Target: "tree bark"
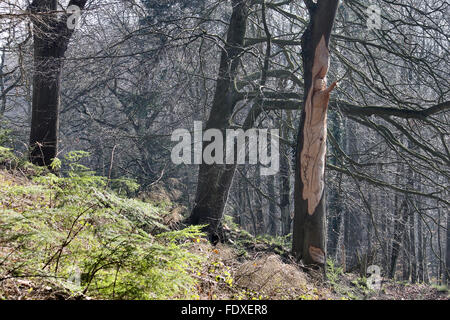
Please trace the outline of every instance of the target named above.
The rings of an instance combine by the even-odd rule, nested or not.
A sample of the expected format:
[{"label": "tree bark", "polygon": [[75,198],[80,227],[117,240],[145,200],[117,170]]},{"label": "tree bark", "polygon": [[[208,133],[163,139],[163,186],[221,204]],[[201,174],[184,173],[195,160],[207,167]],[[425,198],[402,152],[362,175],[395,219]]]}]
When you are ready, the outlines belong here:
[{"label": "tree bark", "polygon": [[[336,259],[338,244],[339,239],[341,230],[342,214],[343,209],[341,197],[341,189],[342,173],[338,173],[337,181],[337,185],[333,186],[329,189],[330,193],[328,208],[328,213],[331,213],[328,218],[328,234],[327,253],[332,259]],[[330,130],[336,142],[341,143],[343,139],[342,138],[342,130],[337,115],[334,111],[330,118],[331,126]],[[337,165],[337,158],[333,156],[330,161],[332,164]]]},{"label": "tree bark", "polygon": [[420,211],[417,216],[417,232],[418,246],[417,250],[418,270],[418,279],[419,283],[423,283],[424,281],[424,249],[422,225],[422,219]]},{"label": "tree bark", "polygon": [[413,284],[417,282],[417,262],[416,247],[415,226],[415,213],[414,211],[411,215],[410,220],[410,250],[411,270],[411,283],[414,283]]},{"label": "tree bark", "polygon": [[[263,203],[261,195],[257,192],[252,192],[255,196],[256,200],[256,207],[255,212],[256,210],[257,228],[257,234],[255,235],[260,235],[265,234],[267,230],[266,225],[264,219],[263,207]],[[262,186],[260,176],[256,174],[256,181],[255,183],[257,188],[261,189]]]},{"label": "tree bark", "polygon": [[[234,86],[234,81],[237,75],[240,57],[244,47],[244,38],[246,33],[248,10],[248,0],[232,0],[233,9],[228,31],[226,43],[221,53],[221,57],[219,71],[213,103],[209,117],[205,130],[214,128],[221,130],[223,135],[228,125],[237,101]],[[234,175],[236,166],[232,165],[208,164],[202,163],[199,168],[198,183],[194,207],[190,216],[188,222],[192,224],[206,224],[207,226],[205,230],[208,234],[211,241],[215,242],[220,239],[220,234],[218,230]]]},{"label": "tree bark", "polygon": [[409,225],[408,222],[405,226],[404,239],[403,238],[404,244],[402,251],[403,272],[403,277],[401,278],[405,281],[409,281],[411,274],[411,253],[410,255],[411,247],[409,235]]},{"label": "tree bark", "polygon": [[311,1],[306,1],[310,16],[310,22],[302,38],[302,52],[304,72],[304,105],[298,134],[296,156],[295,190],[294,201],[295,205],[293,237],[293,254],[298,259],[302,259],[304,264],[317,267],[323,267],[326,260],[326,211],[324,187],[324,176],[326,145],[326,117],[330,93],[336,84],[326,88],[326,76],[328,71],[330,59],[328,45],[339,1],[335,0],[321,0],[316,4]]},{"label": "tree bark", "polygon": [[[63,15],[61,19],[58,19],[56,14],[57,8],[57,0],[35,0],[30,7],[33,14],[34,64],[32,104],[32,114],[30,138],[30,161],[36,165],[47,166],[51,164],[52,159],[56,157],[58,148],[59,114],[61,82],[61,76],[63,65],[63,59],[67,49],[69,41],[74,30],[67,28],[67,23],[68,15]],[[69,5],[76,5],[82,10],[88,0],[71,0]]]},{"label": "tree bark", "polygon": [[447,237],[446,244],[446,259],[445,276],[445,280],[447,284],[447,286],[450,285],[450,213],[448,210],[447,213],[447,224],[446,239]]},{"label": "tree bark", "polygon": [[[278,221],[279,219],[277,213],[277,208],[274,202],[275,201],[269,200],[269,207],[268,205],[269,213],[268,215],[269,219],[269,231],[268,229],[269,234],[273,236],[277,236],[278,234]],[[275,191],[275,180],[273,175],[267,177],[268,182],[268,194],[271,199],[276,198]]]},{"label": "tree bark", "polygon": [[[291,225],[290,202],[290,186],[289,163],[288,148],[285,143],[281,145],[280,162],[280,194],[281,202],[280,200],[281,212],[281,230],[282,236],[288,235],[291,231]],[[284,140],[288,140],[288,134],[287,125],[281,125],[280,131],[282,135]],[[288,110],[286,122],[290,120],[290,115]]]},{"label": "tree bark", "polygon": [[394,236],[392,246],[389,275],[391,279],[394,279],[396,270],[397,260],[399,255],[403,237],[404,231],[408,221],[408,215],[409,217],[407,201],[405,199],[401,206],[398,210],[397,217],[395,217],[394,230]]}]

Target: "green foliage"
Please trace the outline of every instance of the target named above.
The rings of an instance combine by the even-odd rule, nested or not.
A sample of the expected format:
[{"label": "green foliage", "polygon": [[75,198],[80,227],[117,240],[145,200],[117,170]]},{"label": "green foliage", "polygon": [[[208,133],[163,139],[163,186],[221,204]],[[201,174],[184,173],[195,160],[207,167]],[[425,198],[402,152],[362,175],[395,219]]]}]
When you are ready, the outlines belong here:
[{"label": "green foliage", "polygon": [[[106,189],[106,181],[104,177],[95,176],[78,162],[87,154],[77,151],[65,157],[66,165],[70,168],[67,177],[59,177],[51,173],[34,177],[32,181],[22,184],[6,179],[0,179],[2,192],[0,196],[0,279],[10,277],[26,277],[52,279],[59,285],[78,293],[82,292],[90,296],[107,299],[152,299],[185,298],[191,295],[196,281],[192,278],[193,270],[198,269],[201,260],[188,250],[192,243],[191,239],[202,237],[201,226],[170,232],[162,222],[163,208],[137,200],[126,198]],[[79,270],[80,282],[75,284],[67,281],[73,277],[74,270]]]},{"label": "green foliage", "polygon": [[282,250],[286,249],[288,251],[291,246],[291,234],[289,234],[285,236],[273,236],[269,235],[265,234],[267,235],[260,235],[256,237],[257,241],[259,241],[273,248],[276,253],[282,254]]},{"label": "green foliage", "polygon": [[230,215],[225,214],[223,217],[223,224],[225,225],[232,230],[239,230],[239,226],[237,224],[234,220],[234,218]]},{"label": "green foliage", "polygon": [[140,186],[136,181],[135,179],[124,178],[121,178],[117,179],[112,179],[110,182],[110,187],[120,195],[125,196],[132,196],[136,195],[136,194],[140,188]]},{"label": "green foliage", "polygon": [[224,215],[223,223],[225,227],[229,230],[230,236],[233,240],[232,245],[236,250],[240,252],[240,256],[245,257],[249,248],[253,248],[257,246],[262,250],[260,251],[274,252],[281,255],[286,255],[290,252],[291,242],[291,234],[283,236],[259,235],[255,237],[248,232],[242,229],[234,222],[233,217],[228,215]]},{"label": "green foliage", "polygon": [[357,278],[353,280],[348,283],[344,280],[344,272],[343,268],[339,266],[331,259],[327,259],[327,264],[326,269],[327,273],[327,278],[335,292],[342,296],[342,299],[347,299],[356,300],[360,299],[370,293],[370,291],[367,287],[367,282],[365,278]]},{"label": "green foliage", "polygon": [[[85,151],[71,151],[64,156],[63,164],[68,167],[67,173],[69,177],[75,177],[79,178],[88,177],[92,177],[96,174],[87,167],[81,164],[81,161],[85,158],[90,156],[90,153]],[[99,177],[101,180],[105,180],[105,177]],[[81,182],[82,180],[77,181]]]},{"label": "green foliage", "polygon": [[326,270],[327,277],[329,282],[334,286],[338,283],[339,279],[343,274],[344,272],[342,267],[336,265],[336,263],[331,259],[327,259]]},{"label": "green foliage", "polygon": [[48,171],[45,167],[41,167],[34,165],[27,160],[21,157],[16,156],[10,148],[2,147],[0,145],[0,168],[13,169],[20,169],[24,174],[29,175],[39,175],[43,174]]},{"label": "green foliage", "polygon": [[51,163],[50,166],[53,171],[55,171],[55,172],[60,170],[62,165],[62,161],[58,158],[54,158]]},{"label": "green foliage", "polygon": [[450,289],[447,285],[443,284],[442,285],[436,284],[432,284],[432,287],[436,289],[437,291],[445,293],[450,293]]},{"label": "green foliage", "polygon": [[13,153],[11,149],[4,147],[0,146],[0,164],[3,164],[8,162],[11,163],[18,163],[19,161],[19,160]]},{"label": "green foliage", "polygon": [[209,274],[214,277],[215,281],[218,283],[223,283],[230,287],[230,288],[233,287],[233,283],[234,281],[233,277],[231,273],[231,269],[230,267],[225,265],[222,261],[215,261],[210,264],[208,271]]},{"label": "green foliage", "polygon": [[[0,128],[0,146],[2,146],[6,144],[10,139],[11,130],[2,128]],[[2,122],[0,122],[0,125],[4,125],[4,123]]]}]

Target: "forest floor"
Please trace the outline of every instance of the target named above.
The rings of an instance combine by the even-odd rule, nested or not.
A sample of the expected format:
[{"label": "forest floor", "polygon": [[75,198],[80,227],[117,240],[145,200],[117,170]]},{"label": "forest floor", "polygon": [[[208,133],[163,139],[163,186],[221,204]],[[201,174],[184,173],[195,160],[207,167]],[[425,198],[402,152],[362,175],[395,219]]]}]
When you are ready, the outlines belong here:
[{"label": "forest floor", "polygon": [[[383,279],[380,291],[369,290],[365,279],[356,274],[345,272],[330,261],[327,268],[327,280],[313,271],[307,272],[292,259],[283,244],[285,239],[269,237],[254,237],[241,229],[227,216],[223,225],[227,240],[213,247],[196,228],[182,228],[181,224],[184,208],[175,204],[182,194],[173,186],[159,186],[137,199],[130,199],[127,194],[134,185],[128,181],[107,182],[84,171],[64,178],[41,172],[28,164],[13,163],[5,159],[13,156],[5,150],[0,150],[0,277],[0,299],[204,299],[351,300],[381,299],[386,300],[445,300],[450,298],[448,288],[424,284],[412,284]],[[109,190],[111,184],[117,191]]]}]

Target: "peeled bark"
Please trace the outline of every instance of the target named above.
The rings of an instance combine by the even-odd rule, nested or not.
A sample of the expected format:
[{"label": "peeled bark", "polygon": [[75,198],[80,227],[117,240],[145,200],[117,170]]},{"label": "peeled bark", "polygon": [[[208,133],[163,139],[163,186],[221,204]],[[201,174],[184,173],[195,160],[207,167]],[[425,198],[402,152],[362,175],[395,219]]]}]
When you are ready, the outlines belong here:
[{"label": "peeled bark", "polygon": [[315,4],[311,1],[307,1],[310,17],[310,23],[302,38],[302,49],[304,72],[304,82],[305,102],[302,114],[297,142],[295,188],[295,204],[293,238],[293,253],[297,259],[302,259],[305,265],[324,266],[326,259],[326,210],[324,188],[324,178],[327,126],[327,111],[330,94],[336,83],[332,84],[328,89],[326,85],[326,76],[328,71],[330,58],[328,44],[339,1],[335,0],[323,0]]}]

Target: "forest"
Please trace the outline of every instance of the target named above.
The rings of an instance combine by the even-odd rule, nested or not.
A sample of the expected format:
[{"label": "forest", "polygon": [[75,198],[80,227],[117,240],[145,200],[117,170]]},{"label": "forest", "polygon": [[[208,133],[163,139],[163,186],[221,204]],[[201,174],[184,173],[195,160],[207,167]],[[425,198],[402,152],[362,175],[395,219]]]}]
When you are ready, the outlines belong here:
[{"label": "forest", "polygon": [[441,0],[0,0],[0,300],[450,300],[450,267],[450,45],[450,2]]}]

